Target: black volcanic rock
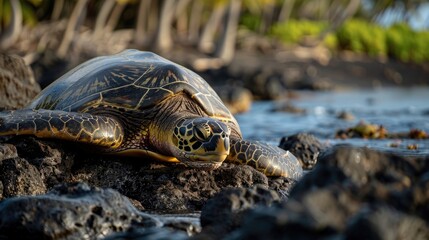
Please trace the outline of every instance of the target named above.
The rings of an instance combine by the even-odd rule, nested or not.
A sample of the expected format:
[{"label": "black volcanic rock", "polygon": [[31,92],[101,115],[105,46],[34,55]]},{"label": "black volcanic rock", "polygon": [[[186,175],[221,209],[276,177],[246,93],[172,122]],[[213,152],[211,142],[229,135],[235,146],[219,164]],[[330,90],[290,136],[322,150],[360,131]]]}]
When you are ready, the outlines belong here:
[{"label": "black volcanic rock", "polygon": [[30,67],[26,65],[23,59],[18,56],[14,55],[7,55],[0,52],[0,109],[15,109],[20,108],[24,106],[30,102],[40,91],[40,87],[35,80],[33,73]]},{"label": "black volcanic rock", "polygon": [[[218,169],[209,171],[198,169],[189,168],[181,164],[162,164],[151,162],[146,162],[142,159],[135,159],[121,162],[113,159],[94,159],[76,167],[73,178],[75,180],[84,181],[96,186],[107,187],[116,189],[123,194],[140,202],[142,206],[146,209],[169,211],[188,211],[201,210],[206,201],[225,188],[230,187],[250,187],[257,184],[273,189],[283,196],[293,184],[293,181],[285,178],[274,178],[269,180],[268,177],[251,167],[225,163]],[[140,164],[132,163],[132,161],[141,161]]]},{"label": "black volcanic rock", "polygon": [[27,239],[90,239],[101,238],[110,234],[127,230],[132,226],[147,227],[161,226],[161,224],[158,220],[146,214],[140,212],[132,205],[128,199],[112,189],[102,189],[91,187],[85,184],[79,183],[74,184],[63,184],[56,187],[47,194],[36,196],[27,196],[11,198],[5,200],[0,203],[0,237]]},{"label": "black volcanic rock", "polygon": [[62,143],[38,139],[31,137],[15,137],[0,144],[0,149],[11,150],[16,149],[18,157],[6,159],[0,162],[0,169],[4,169],[0,177],[0,181],[3,185],[3,197],[11,197],[25,195],[43,194],[57,184],[68,182],[86,182],[90,185],[105,188],[113,188],[131,199],[135,200],[136,206],[145,209],[168,211],[188,211],[201,210],[206,201],[225,188],[232,187],[249,187],[259,184],[275,191],[284,198],[295,181],[285,178],[268,178],[262,173],[249,166],[242,166],[224,163],[220,168],[211,171],[189,168],[182,164],[173,164],[163,163],[143,158],[133,158],[121,156],[108,156],[89,151],[82,150],[76,151],[82,146],[66,142]]},{"label": "black volcanic rock", "polygon": [[288,201],[268,207],[261,207],[247,212],[237,229],[228,235],[228,239],[299,239],[319,238],[342,239],[429,239],[428,208],[429,203],[428,184],[429,168],[428,159],[405,157],[380,152],[364,148],[345,146],[337,146],[323,153],[314,169],[308,173],[295,185],[290,194]]},{"label": "black volcanic rock", "polygon": [[285,150],[289,150],[301,163],[304,169],[312,169],[315,165],[317,163],[317,159],[319,155],[325,148],[315,136],[311,134],[305,133],[299,133],[287,137],[283,137],[280,142],[279,147]]},{"label": "black volcanic rock", "polygon": [[202,210],[201,217],[201,225],[204,230],[197,238],[200,239],[219,239],[224,237],[230,232],[240,227],[243,217],[250,210],[259,206],[270,206],[274,203],[280,202],[280,198],[276,191],[267,189],[266,187],[259,185],[248,188],[229,188],[222,191],[209,200],[206,203]]},{"label": "black volcanic rock", "polygon": [[3,191],[2,197],[6,198],[16,196],[27,195],[31,195],[42,194],[46,192],[46,187],[43,181],[40,173],[37,168],[24,159],[18,157],[1,161],[0,166],[0,180],[3,186]]}]

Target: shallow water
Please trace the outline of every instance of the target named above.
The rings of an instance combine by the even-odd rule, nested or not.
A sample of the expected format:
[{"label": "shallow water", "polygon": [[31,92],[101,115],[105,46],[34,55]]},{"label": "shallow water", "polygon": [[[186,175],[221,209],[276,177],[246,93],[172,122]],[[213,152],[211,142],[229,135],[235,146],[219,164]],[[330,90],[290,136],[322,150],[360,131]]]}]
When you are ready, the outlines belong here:
[{"label": "shallow water", "polygon": [[[429,140],[393,139],[380,140],[354,139],[341,140],[334,137],[337,130],[352,127],[362,120],[374,124],[381,124],[387,129],[389,133],[406,132],[414,128],[421,129],[429,133],[429,87],[420,87],[418,88],[387,88],[371,90],[336,92],[298,92],[298,99],[288,100],[292,105],[307,110],[302,114],[270,111],[280,102],[266,101],[258,101],[254,102],[250,111],[236,116],[242,130],[244,138],[265,141],[277,145],[282,137],[301,132],[312,133],[323,142],[329,144],[349,143],[358,146],[363,146],[410,155],[429,155]],[[356,117],[351,122],[337,118],[338,113],[344,111],[351,113]],[[418,144],[418,150],[407,150],[407,144]],[[393,142],[399,146],[394,148],[390,146]]]}]

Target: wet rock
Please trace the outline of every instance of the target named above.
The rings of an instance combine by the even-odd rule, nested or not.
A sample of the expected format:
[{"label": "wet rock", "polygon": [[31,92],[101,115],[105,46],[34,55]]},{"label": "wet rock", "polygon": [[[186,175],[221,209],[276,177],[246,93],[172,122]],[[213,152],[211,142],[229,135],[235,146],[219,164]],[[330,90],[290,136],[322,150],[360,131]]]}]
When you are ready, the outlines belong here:
[{"label": "wet rock", "polygon": [[249,211],[242,222],[240,228],[228,235],[228,239],[278,239],[317,238],[346,239],[427,239],[429,235],[429,221],[428,212],[429,195],[426,190],[429,185],[429,168],[428,159],[407,158],[391,154],[379,152],[365,148],[359,148],[347,146],[337,146],[323,153],[314,169],[305,175],[295,186],[292,190],[288,201],[269,208],[265,207]]},{"label": "wet rock", "polygon": [[252,103],[252,94],[248,89],[238,86],[223,85],[221,86],[214,87],[215,90],[219,96],[231,112],[232,114],[241,113],[249,111],[250,108]]},{"label": "wet rock", "polygon": [[429,138],[429,134],[424,131],[425,130],[419,129],[411,129],[408,134],[409,138],[414,139],[427,139]]},{"label": "wet rock", "polygon": [[266,68],[268,69],[262,69],[246,82],[245,83],[245,87],[251,90],[255,98],[260,99],[269,100],[286,98],[287,94],[287,83],[283,79],[282,74],[273,69]]},{"label": "wet rock", "polygon": [[288,102],[284,103],[276,104],[272,110],[270,111],[275,112],[284,112],[298,114],[304,114],[306,113],[306,109],[300,108]]},{"label": "wet rock", "polygon": [[5,237],[14,238],[18,237],[26,239],[92,239],[104,237],[115,232],[120,232],[128,229],[132,226],[147,227],[160,226],[160,222],[156,219],[135,209],[126,197],[111,189],[104,189],[94,188],[82,183],[59,185],[46,195],[11,198],[5,200],[0,203],[0,236]]},{"label": "wet rock", "polygon": [[203,207],[201,215],[201,224],[204,230],[202,233],[197,236],[197,239],[216,239],[222,238],[229,232],[238,228],[243,220],[243,217],[248,210],[260,206],[269,206],[281,199],[277,193],[277,192],[258,185],[250,188],[232,188],[226,189],[207,201],[206,205]]},{"label": "wet rock", "polygon": [[29,195],[33,195],[42,194],[46,192],[46,188],[41,175],[35,166],[31,165],[27,160],[17,157],[15,158],[4,160],[0,162],[0,180],[3,185],[3,197],[6,198],[16,196]]},{"label": "wet rock", "polygon": [[34,98],[40,91],[40,87],[36,82],[34,78],[32,70],[26,65],[23,59],[17,56],[13,55],[0,54],[0,109],[15,109],[20,108],[24,106]]},{"label": "wet rock", "polygon": [[338,190],[331,193],[329,190],[321,189],[321,190],[309,192],[305,197],[298,199],[290,199],[289,202],[275,205],[269,208],[265,207],[257,208],[249,212],[243,217],[244,221],[241,227],[229,235],[229,239],[316,239],[334,237],[336,233],[335,228],[340,228],[345,226],[344,218],[351,212],[357,211],[355,202],[351,196],[347,194],[342,194]]},{"label": "wet rock", "polygon": [[337,116],[338,119],[346,120],[347,121],[351,121],[355,119],[355,117],[352,113],[345,111],[341,111]]},{"label": "wet rock", "polygon": [[307,133],[300,133],[298,134],[292,135],[288,137],[284,137],[281,139],[279,147],[285,150],[289,150],[292,154],[296,156],[301,163],[304,169],[312,169],[316,163],[319,155],[325,148],[319,141],[315,136]]},{"label": "wet rock", "polygon": [[381,125],[367,123],[363,121],[361,121],[355,126],[344,130],[342,129],[337,131],[336,136],[338,138],[344,139],[351,138],[359,138],[378,139],[382,139],[388,137],[388,130]]},{"label": "wet rock", "polygon": [[113,234],[112,235],[105,238],[105,240],[149,240],[170,239],[180,240],[189,239],[187,235],[181,232],[166,228],[132,228],[126,232],[117,233]]},{"label": "wet rock", "polygon": [[160,215],[154,214],[153,216],[157,217],[162,222],[164,227],[171,229],[177,230],[182,232],[187,233],[188,236],[192,236],[200,232],[201,232],[200,215],[198,212],[188,213],[183,213],[185,212],[181,213],[161,214]]},{"label": "wet rock", "polygon": [[[326,151],[319,157],[318,163],[312,171],[294,187],[291,194],[298,194],[311,186],[320,188],[334,184],[340,183],[348,188],[363,188],[368,191],[371,190],[377,190],[372,194],[383,194],[383,191],[390,188],[402,191],[410,187],[413,182],[417,179],[418,171],[410,159],[365,148],[359,148],[346,145],[338,145]],[[375,189],[366,188],[368,184]],[[315,180],[322,177],[325,181]],[[379,197],[388,197],[380,195]]]},{"label": "wet rock", "polygon": [[[344,234],[347,239],[423,239],[429,239],[429,229],[426,223],[421,219],[412,215],[402,213],[394,209],[385,207],[377,207],[373,209],[362,208],[356,216],[348,222],[350,222]],[[365,228],[365,232],[361,230]]]}]

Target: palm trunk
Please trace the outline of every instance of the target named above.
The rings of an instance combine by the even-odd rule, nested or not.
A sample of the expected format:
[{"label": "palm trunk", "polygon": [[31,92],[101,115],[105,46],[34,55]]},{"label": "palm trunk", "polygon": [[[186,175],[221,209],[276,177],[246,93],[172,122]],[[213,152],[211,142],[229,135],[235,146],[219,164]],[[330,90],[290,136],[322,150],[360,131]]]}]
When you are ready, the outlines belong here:
[{"label": "palm trunk", "polygon": [[163,52],[170,50],[173,44],[171,33],[171,28],[174,15],[174,10],[176,5],[176,1],[174,0],[165,0],[162,6],[158,29],[156,36],[155,43],[155,48],[160,51]]},{"label": "palm trunk", "polygon": [[117,2],[114,8],[108,21],[104,30],[107,32],[112,32],[116,27],[117,26],[121,16],[126,6],[126,3],[121,3]]},{"label": "palm trunk", "polygon": [[85,8],[88,2],[88,0],[78,0],[78,1],[75,6],[69,20],[61,43],[57,51],[57,55],[62,58],[64,58],[65,57],[67,53],[76,31],[79,27],[80,20],[84,18],[86,14],[86,12]]},{"label": "palm trunk", "polygon": [[151,6],[151,0],[141,0],[139,6],[138,14],[137,19],[135,36],[134,37],[134,41],[137,47],[143,47],[145,44],[145,39],[147,39],[146,35],[148,31],[148,24],[149,14]]},{"label": "palm trunk", "polygon": [[263,34],[265,34],[268,30],[271,25],[273,20],[274,10],[274,6],[271,4],[268,3],[263,6],[262,15],[262,20],[261,24],[259,28],[259,32]]},{"label": "palm trunk", "polygon": [[154,4],[152,4],[150,12],[149,11],[148,31],[151,35],[151,39],[154,39],[158,30],[158,28],[160,20],[160,13],[159,9],[161,8],[160,3],[159,1],[155,1]]},{"label": "palm trunk", "polygon": [[54,4],[54,5],[52,13],[51,18],[52,21],[56,21],[60,18],[64,4],[64,0],[56,0]]},{"label": "palm trunk", "polygon": [[188,23],[187,6],[189,5],[190,1],[191,0],[179,0],[177,4],[175,15],[175,19],[177,19],[176,26],[177,31],[179,39],[186,39],[186,37],[188,29]]},{"label": "palm trunk", "polygon": [[296,0],[284,0],[279,14],[278,21],[279,22],[286,22],[289,20],[295,1]]},{"label": "palm trunk", "polygon": [[341,24],[348,18],[353,16],[359,9],[361,2],[361,0],[351,0],[345,9],[341,19]]},{"label": "palm trunk", "polygon": [[97,16],[95,25],[94,30],[94,35],[95,37],[99,37],[103,31],[107,21],[108,17],[112,10],[115,5],[115,0],[105,0],[103,4],[98,15]]},{"label": "palm trunk", "polygon": [[331,17],[332,19],[330,25],[323,31],[321,33],[318,37],[316,43],[312,43],[312,45],[315,45],[322,41],[326,36],[328,34],[334,31],[340,26],[344,23],[344,21],[348,18],[352,16],[358,11],[361,1],[362,0],[351,0],[345,8],[338,11],[337,10],[337,14],[333,14],[336,16]]},{"label": "palm trunk", "polygon": [[189,25],[188,40],[191,44],[195,44],[197,40],[199,35],[199,31],[201,20],[202,14],[204,7],[204,5],[202,1],[196,0],[198,1],[194,1],[191,9]]},{"label": "palm trunk", "polygon": [[219,27],[221,21],[225,14],[227,6],[226,4],[217,4],[212,12],[208,21],[205,26],[198,45],[198,48],[200,51],[208,53],[213,51],[214,47],[214,40],[216,31]]},{"label": "palm trunk", "polygon": [[225,65],[231,62],[234,56],[235,52],[235,48],[237,31],[240,13],[241,7],[241,0],[231,0],[229,6],[228,15],[226,23],[225,29],[222,36],[219,47],[217,48],[216,55],[218,57],[222,60]]}]

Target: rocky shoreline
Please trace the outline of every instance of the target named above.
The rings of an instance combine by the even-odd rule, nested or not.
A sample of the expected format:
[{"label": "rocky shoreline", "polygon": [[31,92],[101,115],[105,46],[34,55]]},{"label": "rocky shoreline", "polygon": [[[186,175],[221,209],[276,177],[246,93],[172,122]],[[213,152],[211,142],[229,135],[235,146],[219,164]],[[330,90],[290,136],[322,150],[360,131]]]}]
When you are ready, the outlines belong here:
[{"label": "rocky shoreline", "polygon": [[[298,183],[283,177],[269,178],[250,167],[224,163],[219,169],[210,171],[190,169],[180,164],[164,164],[136,159],[118,159],[86,153],[75,153],[76,146],[39,140],[31,137],[15,137],[0,144],[0,229],[0,239],[12,239],[18,236],[27,239],[41,238],[46,239],[142,239],[174,238],[185,239],[255,239],[282,238],[286,239],[319,237],[381,239],[399,238],[410,239],[425,239],[429,238],[428,193],[429,159],[405,157],[349,146],[338,146],[318,152],[317,163]],[[308,157],[314,154],[307,151]]]},{"label": "rocky shoreline", "polygon": [[[188,168],[181,164],[169,164],[147,160],[102,155],[81,150],[81,146],[72,143],[51,141],[21,136],[0,138],[0,239],[125,239],[288,239],[305,238],[368,239],[429,239],[429,157],[407,157],[344,145],[325,147],[313,136],[306,133],[283,137],[279,146],[294,153],[308,172],[297,182],[283,177],[268,177],[249,166],[223,164],[219,169],[208,171]],[[38,85],[25,73],[16,69],[0,66],[0,76],[9,81],[1,81],[0,90],[4,96],[11,93],[10,84],[15,84],[15,94],[23,90],[16,83],[29,78],[24,90],[27,94],[13,96],[10,101],[2,101],[1,109],[19,108],[24,102],[29,101],[38,90]],[[226,99],[249,99],[248,92],[235,89],[233,93],[224,87]],[[17,64],[23,65],[21,60],[9,59]],[[14,96],[23,97],[17,101]],[[235,106],[240,110],[244,106]]]}]

